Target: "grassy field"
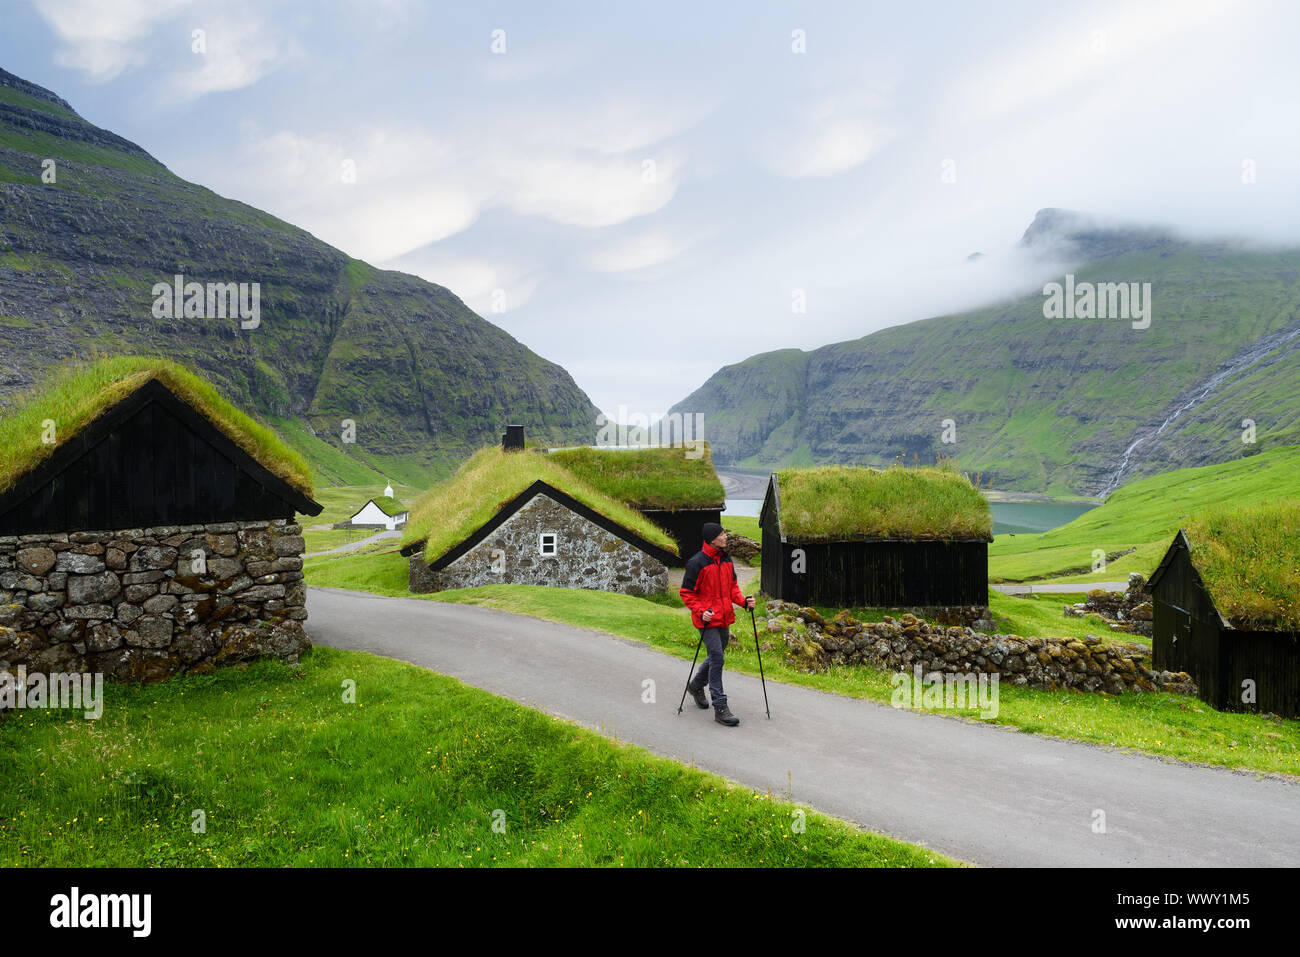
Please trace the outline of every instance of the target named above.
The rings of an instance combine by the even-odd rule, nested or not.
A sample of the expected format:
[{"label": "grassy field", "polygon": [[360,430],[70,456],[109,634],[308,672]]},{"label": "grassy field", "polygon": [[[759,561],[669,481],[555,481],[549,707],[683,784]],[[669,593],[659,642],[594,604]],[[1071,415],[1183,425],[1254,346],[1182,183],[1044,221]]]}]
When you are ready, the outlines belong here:
[{"label": "grassy field", "polygon": [[[367,537],[375,533],[374,529],[312,529],[318,525],[331,525],[345,520],[358,511],[369,499],[382,497],[385,486],[382,482],[376,485],[369,484],[320,488],[314,497],[324,508],[319,516],[298,516],[303,527],[307,553],[318,552]],[[408,504],[414,501],[421,493],[420,489],[392,482],[396,498]]]},{"label": "grassy field", "polygon": [[[991,581],[1019,581],[1058,580],[1064,582],[1123,581],[1131,570],[1148,576],[1158,563],[1178,529],[1198,510],[1220,506],[1239,508],[1300,498],[1300,446],[1288,446],[1219,465],[1176,471],[1136,481],[1117,490],[1107,502],[1063,526],[1041,534],[999,535],[988,549]],[[1095,549],[1112,556],[1103,571],[1091,572]]]},{"label": "grassy field", "polygon": [[[1110,696],[1069,691],[1043,691],[1002,685],[997,723],[1023,731],[1136,750],[1183,760],[1256,771],[1300,775],[1300,721],[1277,722],[1256,715],[1218,713],[1194,698],[1168,694]],[[643,598],[590,590],[502,584],[411,597],[406,589],[406,561],[390,551],[347,559],[310,559],[305,566],[309,585],[357,589],[379,594],[480,605],[595,629],[636,640],[686,660],[692,657],[698,637],[685,610],[673,594]],[[1014,597],[991,593],[990,602],[996,616],[1014,627],[1015,633],[1043,636],[1080,636],[1090,634],[1117,638],[1092,619],[1064,619],[1059,609],[1071,596]],[[850,696],[889,703],[893,690],[887,672],[863,666],[836,667],[823,674],[805,674],[784,661],[779,647],[763,654],[763,667],[768,678]],[[727,668],[758,676],[759,668],[747,614],[738,609],[738,624],[732,633],[742,641],[727,650]],[[975,720],[976,710],[944,712]],[[762,622],[765,603],[760,599],[757,621]],[[778,690],[772,695],[774,712],[780,706]],[[745,591],[755,593],[759,584],[755,578]],[[733,711],[748,705],[732,698]]]},{"label": "grassy field", "polygon": [[[109,685],[104,715],[95,722],[53,711],[15,713],[0,723],[0,866],[185,866],[814,866],[859,867],[946,866],[956,863],[928,850],[871,834],[773,795],[760,794],[409,664],[357,652],[317,648],[295,668],[273,660],[150,685]],[[346,683],[354,681],[355,701],[344,701]]]}]

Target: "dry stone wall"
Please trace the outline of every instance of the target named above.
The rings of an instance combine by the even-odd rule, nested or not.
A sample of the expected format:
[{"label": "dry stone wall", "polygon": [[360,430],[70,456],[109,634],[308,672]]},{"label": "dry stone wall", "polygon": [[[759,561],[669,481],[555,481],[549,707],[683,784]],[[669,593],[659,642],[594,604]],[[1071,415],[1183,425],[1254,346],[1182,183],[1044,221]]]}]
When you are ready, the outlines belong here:
[{"label": "dry stone wall", "polygon": [[[666,591],[668,586],[667,567],[661,562],[540,492],[472,549],[442,569],[431,572],[421,553],[411,557],[409,585],[413,593],[494,584],[527,584],[595,589],[632,594],[648,594]],[[539,551],[539,536],[545,532],[556,534],[556,554],[543,556]]]},{"label": "dry stone wall", "polygon": [[967,627],[934,625],[907,613],[896,619],[887,615],[881,622],[860,622],[843,611],[827,621],[814,609],[771,599],[767,604],[766,636],[772,648],[783,642],[786,661],[808,671],[820,671],[833,664],[865,664],[891,671],[910,671],[919,666],[923,672],[1000,674],[1014,685],[1045,689],[1069,688],[1110,693],[1161,691],[1195,695],[1194,680],[1184,672],[1155,672],[1145,664],[1150,649],[1130,641],[1109,643],[1094,635],[1084,639],[1027,637],[980,633]]},{"label": "dry stone wall", "polygon": [[204,672],[222,664],[268,656],[294,660],[311,646],[302,623],[307,617],[301,555],[305,546],[299,525],[280,520],[106,531],[0,537],[0,668],[12,670],[23,664],[29,673],[98,672],[119,680],[154,680],[185,672]]}]

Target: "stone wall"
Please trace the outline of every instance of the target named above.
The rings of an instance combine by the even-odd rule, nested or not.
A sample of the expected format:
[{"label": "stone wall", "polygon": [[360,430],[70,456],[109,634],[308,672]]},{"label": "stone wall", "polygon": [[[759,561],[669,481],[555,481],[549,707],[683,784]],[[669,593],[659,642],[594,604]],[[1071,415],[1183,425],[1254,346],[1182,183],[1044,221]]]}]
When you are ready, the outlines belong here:
[{"label": "stone wall", "polygon": [[1127,642],[1108,643],[1093,635],[1083,639],[1022,637],[1014,635],[986,635],[965,627],[934,625],[908,614],[897,619],[887,616],[879,623],[860,622],[843,612],[828,621],[813,609],[771,599],[767,603],[766,637],[774,650],[782,642],[786,661],[807,670],[820,671],[833,664],[864,664],[891,671],[912,671],[918,664],[924,672],[1000,674],[1014,685],[1045,689],[1069,688],[1118,694],[1127,691],[1166,691],[1183,694],[1196,694],[1194,682],[1185,672],[1154,672],[1145,664],[1150,652],[1144,645]]},{"label": "stone wall", "polygon": [[28,672],[98,672],[122,680],[154,680],[185,672],[203,672],[221,664],[267,656],[295,659],[311,645],[302,623],[307,617],[301,555],[305,544],[299,526],[282,520],[106,531],[0,537],[0,667],[12,670],[24,664]]},{"label": "stone wall", "polygon": [[[528,584],[596,589],[631,594],[647,594],[665,591],[668,587],[667,568],[661,562],[540,492],[476,546],[441,570],[431,572],[420,553],[411,557],[409,584],[413,593],[494,584]],[[553,557],[539,554],[539,536],[543,531],[557,534],[557,551]]]},{"label": "stone wall", "polygon": [[1124,592],[1107,591],[1101,588],[1088,591],[1084,602],[1063,607],[1065,616],[1080,618],[1094,613],[1104,619],[1111,630],[1153,637],[1153,606],[1152,597],[1146,589],[1146,579],[1139,573],[1130,573],[1127,587]]}]

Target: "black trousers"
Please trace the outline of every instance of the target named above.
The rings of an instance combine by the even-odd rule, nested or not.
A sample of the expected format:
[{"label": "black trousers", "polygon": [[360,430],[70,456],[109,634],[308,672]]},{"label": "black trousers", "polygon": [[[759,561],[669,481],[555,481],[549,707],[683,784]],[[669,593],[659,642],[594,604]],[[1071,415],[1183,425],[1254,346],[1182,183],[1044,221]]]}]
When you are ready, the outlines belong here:
[{"label": "black trousers", "polygon": [[713,706],[720,711],[727,706],[727,699],[723,689],[722,674],[724,659],[724,650],[730,639],[729,626],[700,628],[702,640],[708,654],[690,684],[692,690],[702,690],[707,682]]}]

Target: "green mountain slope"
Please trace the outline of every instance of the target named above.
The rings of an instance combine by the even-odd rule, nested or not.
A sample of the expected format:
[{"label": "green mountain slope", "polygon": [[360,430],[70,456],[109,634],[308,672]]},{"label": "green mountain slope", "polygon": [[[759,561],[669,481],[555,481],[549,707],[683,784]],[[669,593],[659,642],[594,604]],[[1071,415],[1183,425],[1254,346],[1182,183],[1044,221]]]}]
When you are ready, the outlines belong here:
[{"label": "green mountain slope", "polygon": [[[598,412],[564,369],[538,356],[473,312],[447,289],[406,274],[373,269],[285,222],[176,177],[139,147],[80,118],[65,101],[40,88],[0,70],[0,413],[9,394],[32,387],[45,369],[71,357],[125,352],[168,356],[199,370],[235,402],[273,422],[312,462],[323,480],[376,481],[373,469],[416,486],[447,473],[474,449],[497,440],[507,421],[523,423],[529,436],[555,445],[591,442]],[[155,318],[153,287],[178,275],[199,283],[260,283],[260,326],[244,330],[236,318]],[[54,160],[54,182],[42,181],[45,160]]]},{"label": "green mountain slope", "polygon": [[[928,319],[806,352],[790,349],[766,353],[722,369],[670,411],[705,413],[705,432],[719,465],[777,467],[802,461],[882,464],[901,455],[930,462],[945,454],[998,488],[1065,494],[1102,494],[1136,477],[1184,466],[1226,461],[1247,452],[1300,440],[1300,250],[1247,249],[1223,243],[1192,243],[1152,230],[1096,228],[1076,214],[1044,209],[1027,232],[1023,243],[1032,248],[1063,251],[1083,263],[1073,270],[1077,282],[1152,282],[1151,326],[1138,330],[1126,319],[1046,318],[1041,288],[1015,300],[962,314]],[[1256,446],[1242,443],[1243,418],[1255,421]],[[946,418],[956,423],[956,444],[942,441]]]},{"label": "green mountain slope", "polygon": [[[1179,528],[1198,510],[1220,507],[1246,508],[1257,505],[1300,502],[1300,446],[1287,446],[1219,465],[1180,469],[1134,481],[1121,487],[1102,505],[1085,513],[1068,524],[1041,534],[998,535],[988,551],[991,581],[1025,581],[1053,578],[1065,581],[1123,581],[1132,570],[1148,576],[1155,568]],[[1112,557],[1103,571],[1090,572],[1097,549]]]}]

